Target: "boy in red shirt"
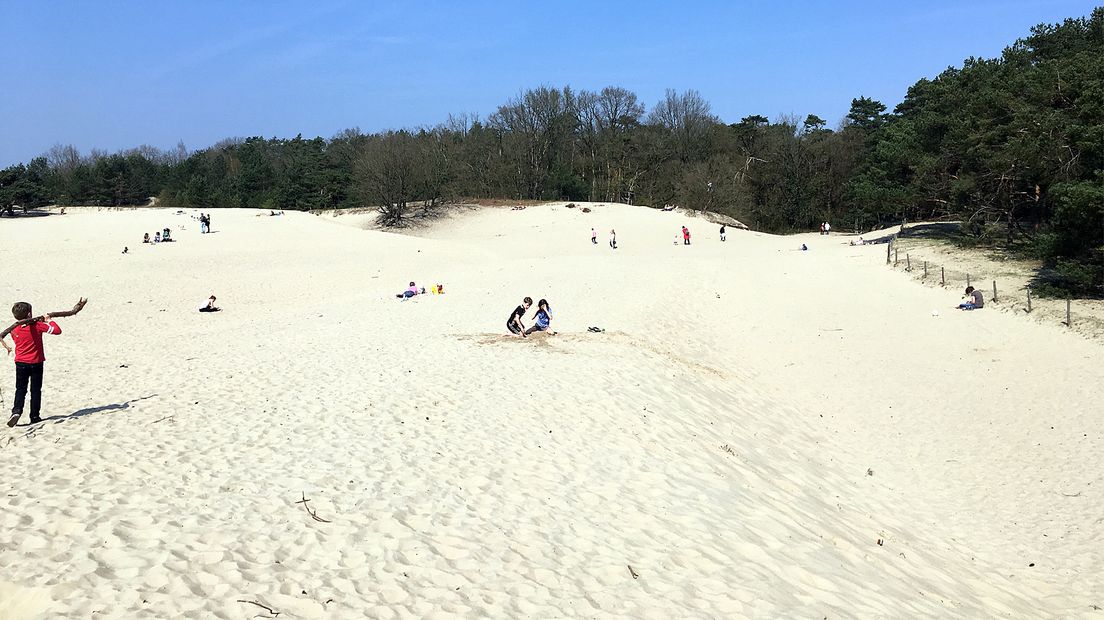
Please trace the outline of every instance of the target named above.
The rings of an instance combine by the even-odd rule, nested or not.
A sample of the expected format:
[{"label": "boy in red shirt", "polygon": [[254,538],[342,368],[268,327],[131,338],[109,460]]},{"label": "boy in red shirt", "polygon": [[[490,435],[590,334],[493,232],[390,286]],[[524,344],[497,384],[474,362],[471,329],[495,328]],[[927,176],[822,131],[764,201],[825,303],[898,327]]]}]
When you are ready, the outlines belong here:
[{"label": "boy in red shirt", "polygon": [[[40,423],[41,390],[43,375],[43,364],[45,359],[42,338],[42,333],[61,335],[61,329],[48,314],[43,316],[43,320],[21,325],[10,332],[15,345],[16,389],[11,416],[7,423],[7,427],[13,427],[22,415],[27,388],[29,382],[31,391],[30,404],[31,409],[30,424]],[[13,306],[12,311],[15,318],[21,321],[32,317],[32,306],[25,302],[18,302]],[[5,341],[0,341],[10,355],[11,349]]]}]

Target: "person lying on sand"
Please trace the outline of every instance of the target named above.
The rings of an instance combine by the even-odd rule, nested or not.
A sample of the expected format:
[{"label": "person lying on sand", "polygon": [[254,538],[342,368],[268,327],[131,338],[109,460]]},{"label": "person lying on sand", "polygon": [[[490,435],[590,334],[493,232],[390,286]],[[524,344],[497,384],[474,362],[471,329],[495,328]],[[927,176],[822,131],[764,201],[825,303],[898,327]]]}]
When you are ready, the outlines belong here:
[{"label": "person lying on sand", "polygon": [[984,307],[983,295],[981,291],[969,285],[965,290],[965,296],[967,297],[967,301],[958,305],[957,309],[968,310],[980,309]]},{"label": "person lying on sand", "polygon": [[217,312],[221,310],[220,308],[215,305],[216,299],[215,295],[211,295],[206,302],[205,302],[198,307],[198,312]]},{"label": "person lying on sand", "polygon": [[405,300],[419,294],[419,288],[415,284],[415,282],[411,281],[408,288],[402,293],[396,295],[396,297],[401,298]]},{"label": "person lying on sand", "polygon": [[523,299],[522,304],[516,307],[508,319],[507,323],[507,327],[510,332],[518,336],[526,337],[525,327],[521,321],[528,309],[532,304],[532,299],[528,296]]},{"label": "person lying on sand", "polygon": [[538,331],[542,332],[546,331],[550,334],[555,334],[555,332],[549,331],[550,325],[552,318],[547,300],[541,299],[538,303],[538,309],[534,318],[535,324],[523,333],[526,336]]}]

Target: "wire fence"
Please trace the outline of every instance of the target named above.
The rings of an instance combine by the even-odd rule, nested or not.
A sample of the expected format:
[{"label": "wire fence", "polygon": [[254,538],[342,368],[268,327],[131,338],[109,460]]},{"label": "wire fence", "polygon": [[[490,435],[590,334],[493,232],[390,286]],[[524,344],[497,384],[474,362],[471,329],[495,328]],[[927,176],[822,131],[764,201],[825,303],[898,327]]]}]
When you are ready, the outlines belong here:
[{"label": "wire fence", "polygon": [[1006,276],[1002,285],[1002,274],[989,272],[985,267],[972,272],[938,263],[926,258],[915,257],[909,247],[902,248],[895,234],[886,244],[886,265],[905,272],[915,279],[929,285],[964,289],[971,286],[983,292],[985,307],[993,306],[1005,310],[1027,314],[1046,322],[1056,320],[1066,327],[1098,336],[1104,335],[1104,321],[1100,318],[1103,314],[1097,307],[1104,310],[1104,303],[1089,300],[1042,298],[1035,296],[1029,284],[1023,284],[1022,279]]}]

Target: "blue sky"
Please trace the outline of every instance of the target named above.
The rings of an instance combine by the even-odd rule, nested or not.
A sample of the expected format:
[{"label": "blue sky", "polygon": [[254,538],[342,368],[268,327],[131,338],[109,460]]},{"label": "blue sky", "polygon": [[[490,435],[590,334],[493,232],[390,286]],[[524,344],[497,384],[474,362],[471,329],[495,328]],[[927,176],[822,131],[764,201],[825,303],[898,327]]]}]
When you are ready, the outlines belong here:
[{"label": "blue sky", "polygon": [[28,160],[58,143],[111,151],[147,144],[167,149],[182,140],[189,149],[203,148],[229,136],[330,136],[350,126],[366,131],[437,124],[453,112],[486,115],[524,89],[544,84],[594,90],[612,84],[633,90],[651,107],[667,88],[699,90],[722,120],[733,123],[746,115],[817,114],[836,126],[855,96],[866,95],[894,107],[911,84],[972,56],[993,57],[1036,24],[1088,15],[1095,2],[1054,0],[875,2],[723,1],[646,2],[557,1],[468,2],[23,2],[0,0],[0,84],[0,167]]}]

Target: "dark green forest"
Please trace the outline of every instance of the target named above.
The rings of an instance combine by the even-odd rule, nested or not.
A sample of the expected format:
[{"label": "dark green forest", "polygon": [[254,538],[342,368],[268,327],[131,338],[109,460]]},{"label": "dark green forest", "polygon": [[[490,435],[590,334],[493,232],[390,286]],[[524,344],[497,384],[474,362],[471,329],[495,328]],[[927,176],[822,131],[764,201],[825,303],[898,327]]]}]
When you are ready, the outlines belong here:
[{"label": "dark green forest", "polygon": [[233,138],[194,152],[143,147],[112,154],[58,146],[32,161],[0,170],[0,207],[46,205],[135,205],[157,196],[161,206],[201,209],[239,207],[284,210],[378,207],[387,226],[468,198],[615,201],[654,206],[669,203],[727,214],[760,231],[781,232],[808,230],[827,219],[838,230],[869,230],[906,221],[962,220],[962,238],[1044,260],[1057,288],[1082,295],[1104,296],[1104,7],[1089,16],[1036,27],[994,59],[970,58],[934,78],[917,81],[892,113],[880,102],[859,95],[837,129],[818,116],[774,119],[754,114],[729,124],[713,115],[710,104],[697,91],[670,92],[649,108],[629,90],[611,86],[596,92],[544,86],[526,90],[485,118],[460,114],[435,127],[367,134],[352,129],[330,138]]}]

